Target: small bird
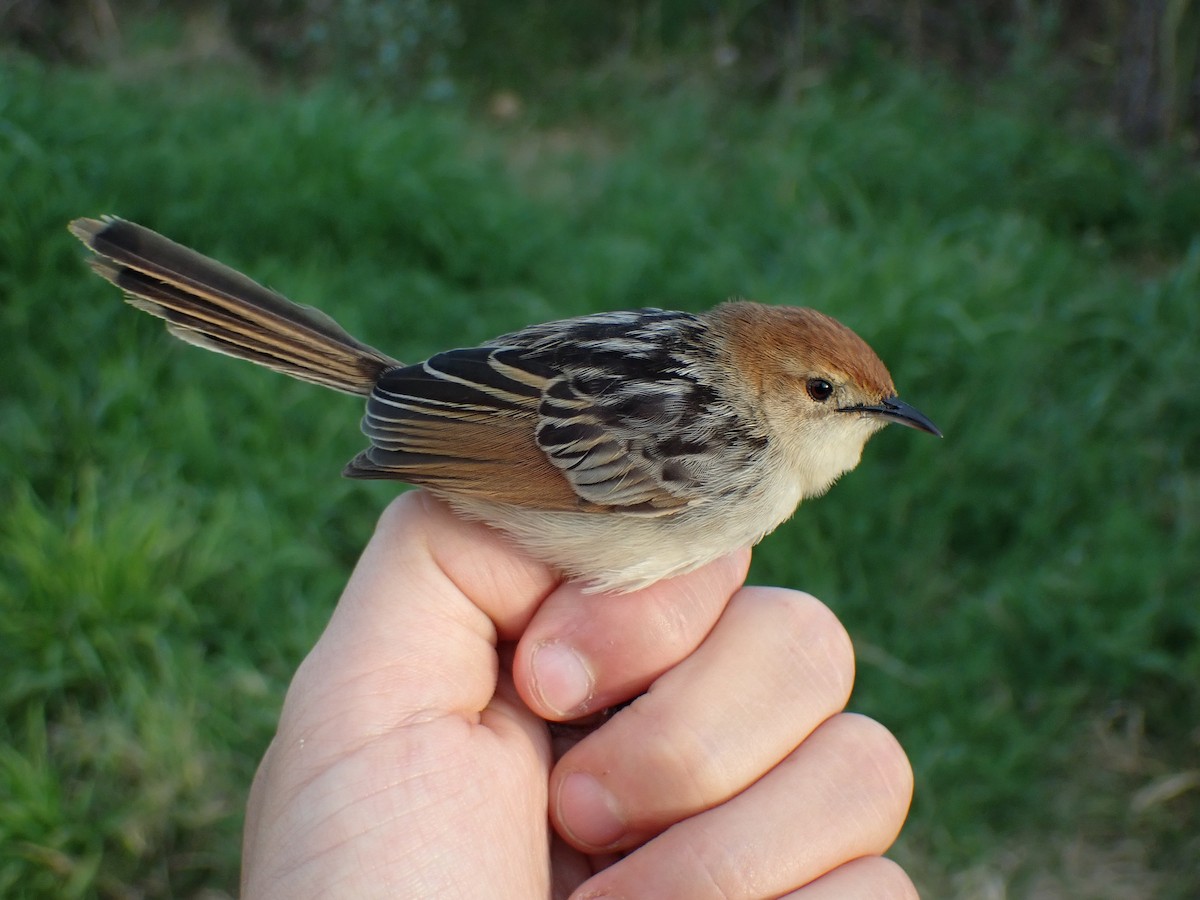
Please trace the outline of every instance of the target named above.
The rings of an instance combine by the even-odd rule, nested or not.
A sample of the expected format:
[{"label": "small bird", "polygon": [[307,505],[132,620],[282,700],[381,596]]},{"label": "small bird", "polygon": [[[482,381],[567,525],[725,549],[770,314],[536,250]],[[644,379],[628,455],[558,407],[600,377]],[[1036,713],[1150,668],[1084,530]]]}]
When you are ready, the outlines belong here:
[{"label": "small bird", "polygon": [[839,476],[857,466],[866,441],[891,421],[941,436],[931,419],[897,397],[889,371],[865,341],[833,318],[814,310],[731,300],[702,315],[654,308],[593,314],[527,327],[471,348],[449,350],[409,366],[359,341],[320,311],[293,302],[209,258],[130,221],[109,217],[72,221],[70,231],[98,256],[90,260],[95,271],[125,292],[128,303],[166,321],[170,333],[188,342],[343,392],[367,396],[362,428],[371,444],[344,468],[347,477],[396,479],[426,488],[464,516],[500,529],[529,553],[594,591],[628,592],[684,572],[758,541],[791,516],[802,499],[823,494]]}]

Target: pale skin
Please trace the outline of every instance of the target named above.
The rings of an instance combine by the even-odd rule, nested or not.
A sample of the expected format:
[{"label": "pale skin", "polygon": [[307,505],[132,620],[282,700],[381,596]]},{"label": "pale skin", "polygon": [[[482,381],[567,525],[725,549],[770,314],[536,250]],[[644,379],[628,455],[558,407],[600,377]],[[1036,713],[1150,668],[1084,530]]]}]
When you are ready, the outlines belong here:
[{"label": "pale skin", "polygon": [[[915,898],[917,892],[901,868],[882,856],[898,834],[911,800],[912,772],[901,747],[879,723],[843,711],[855,676],[853,652],[845,631],[829,610],[805,593],[744,585],[748,551],[638,592],[616,597],[585,595],[481,525],[464,523],[422,491],[395,500],[383,516],[324,634],[297,672],[250,796],[244,841],[243,896],[250,898],[344,897],[635,898]],[[605,709],[637,697],[559,757],[545,725]]]}]

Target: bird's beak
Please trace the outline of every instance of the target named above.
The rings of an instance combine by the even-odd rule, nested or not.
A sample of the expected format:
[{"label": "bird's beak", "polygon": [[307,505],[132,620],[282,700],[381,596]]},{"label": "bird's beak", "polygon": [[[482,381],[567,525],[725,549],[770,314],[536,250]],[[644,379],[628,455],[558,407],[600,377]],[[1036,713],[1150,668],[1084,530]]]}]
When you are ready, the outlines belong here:
[{"label": "bird's beak", "polygon": [[896,397],[885,398],[876,406],[863,406],[845,407],[840,411],[865,413],[878,416],[918,430],[924,431],[938,437],[942,437],[942,433],[930,419],[914,407]]}]

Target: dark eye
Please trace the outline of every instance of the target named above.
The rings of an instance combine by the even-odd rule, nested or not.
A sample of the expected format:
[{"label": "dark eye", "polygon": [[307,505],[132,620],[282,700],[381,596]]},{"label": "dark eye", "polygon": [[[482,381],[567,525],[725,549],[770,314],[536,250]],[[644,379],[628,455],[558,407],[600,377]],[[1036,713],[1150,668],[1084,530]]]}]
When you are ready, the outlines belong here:
[{"label": "dark eye", "polygon": [[814,401],[823,402],[827,400],[833,392],[833,386],[826,380],[818,378],[810,378],[806,384],[807,393]]}]

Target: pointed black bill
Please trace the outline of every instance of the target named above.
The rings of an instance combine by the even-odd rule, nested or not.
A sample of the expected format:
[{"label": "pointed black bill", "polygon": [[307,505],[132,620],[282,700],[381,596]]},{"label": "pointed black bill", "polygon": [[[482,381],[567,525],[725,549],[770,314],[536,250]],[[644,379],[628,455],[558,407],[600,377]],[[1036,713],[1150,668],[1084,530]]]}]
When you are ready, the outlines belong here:
[{"label": "pointed black bill", "polygon": [[906,426],[929,433],[938,437],[942,437],[942,433],[930,419],[914,407],[896,397],[889,397],[882,400],[878,406],[865,406],[845,407],[840,411],[865,413],[879,416]]}]

